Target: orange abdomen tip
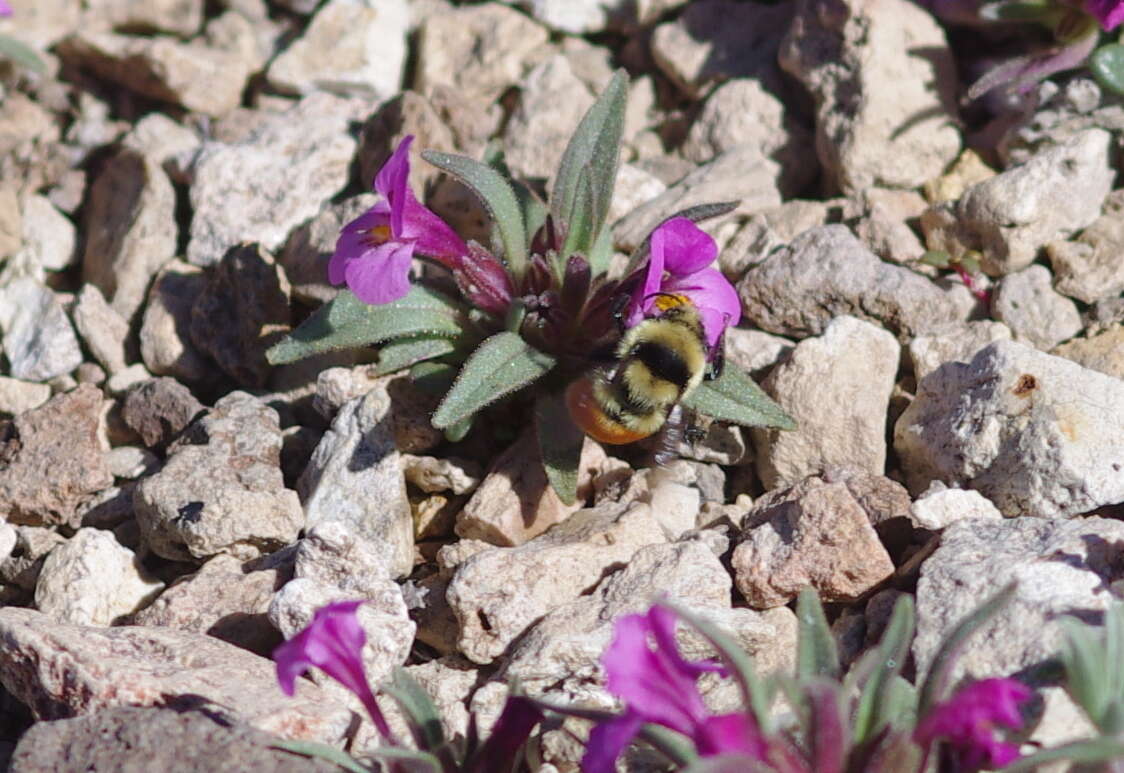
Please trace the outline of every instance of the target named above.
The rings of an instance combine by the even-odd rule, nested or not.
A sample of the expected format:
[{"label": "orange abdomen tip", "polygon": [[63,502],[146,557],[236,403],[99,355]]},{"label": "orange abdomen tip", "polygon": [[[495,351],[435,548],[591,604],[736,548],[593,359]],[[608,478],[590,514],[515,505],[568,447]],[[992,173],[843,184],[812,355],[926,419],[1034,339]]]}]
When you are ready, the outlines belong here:
[{"label": "orange abdomen tip", "polygon": [[575,424],[588,436],[602,443],[615,445],[631,443],[649,436],[651,433],[638,432],[624,425],[607,415],[598,403],[593,391],[593,384],[589,377],[580,377],[567,388],[565,396],[566,404],[570,415]]}]

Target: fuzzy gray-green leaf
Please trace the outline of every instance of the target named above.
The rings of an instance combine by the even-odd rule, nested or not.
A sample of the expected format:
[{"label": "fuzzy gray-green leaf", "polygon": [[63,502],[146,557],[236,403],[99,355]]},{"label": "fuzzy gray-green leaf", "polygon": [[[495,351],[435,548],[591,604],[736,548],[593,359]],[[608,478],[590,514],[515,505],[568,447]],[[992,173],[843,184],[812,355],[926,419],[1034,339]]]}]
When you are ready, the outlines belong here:
[{"label": "fuzzy gray-green leaf", "polygon": [[309,317],[295,330],[266,352],[267,360],[274,365],[291,362],[332,350],[355,348],[396,338],[424,335],[453,338],[461,334],[464,321],[461,307],[441,294],[420,286],[413,286],[406,296],[388,304],[370,305],[362,302],[347,290],[342,290],[336,298],[324,305]]},{"label": "fuzzy gray-green leaf", "polygon": [[543,466],[551,486],[565,504],[570,505],[576,501],[578,471],[585,436],[570,418],[561,395],[557,394],[544,394],[536,400],[535,411],[536,430]]},{"label": "fuzzy gray-green leaf", "polygon": [[623,70],[618,70],[602,93],[580,122],[564,153],[556,175],[550,201],[551,212],[559,223],[568,224],[575,215],[575,204],[580,194],[580,180],[584,168],[588,166],[591,170],[589,182],[593,196],[595,233],[602,227],[610,205],[619,161],[619,151],[628,90],[628,78]]},{"label": "fuzzy gray-green leaf", "polygon": [[457,178],[477,194],[490,214],[499,232],[508,266],[517,277],[522,276],[527,256],[527,239],[522,208],[514,190],[507,180],[493,167],[466,157],[425,150],[422,155],[425,160]]},{"label": "fuzzy gray-green leaf", "polygon": [[859,745],[881,730],[884,725],[897,719],[897,715],[888,713],[888,709],[898,709],[887,697],[888,691],[892,689],[908,655],[915,627],[915,617],[912,597],[903,594],[897,601],[876,653],[874,668],[863,687],[855,713],[854,726],[854,742]]},{"label": "fuzzy gray-green leaf", "polygon": [[28,69],[38,73],[44,73],[46,69],[44,62],[34,50],[15,38],[5,35],[0,35],[0,58],[6,58]]},{"label": "fuzzy gray-green leaf", "polygon": [[455,351],[457,346],[454,340],[446,337],[430,336],[422,336],[393,340],[380,347],[376,375],[386,375],[427,360],[447,355]]},{"label": "fuzzy gray-green leaf", "polygon": [[554,358],[533,348],[516,334],[504,331],[489,338],[466,360],[455,383],[438,407],[432,418],[433,427],[445,429],[471,416],[484,407],[540,378],[555,365]]},{"label": "fuzzy gray-green leaf", "polygon": [[796,673],[801,680],[817,677],[837,678],[840,669],[837,650],[833,636],[817,594],[812,588],[805,588],[799,595],[797,603],[798,636]]},{"label": "fuzzy gray-green leaf", "polygon": [[370,771],[352,758],[342,750],[327,744],[311,741],[302,741],[283,739],[277,739],[271,743],[270,747],[311,758],[318,758],[327,760],[352,773],[370,773]]},{"label": "fuzzy gray-green leaf", "polygon": [[564,259],[572,255],[587,255],[596,237],[597,226],[592,181],[592,170],[587,165],[579,175],[577,183],[577,192],[570,218],[566,223],[566,237],[558,257]]},{"label": "fuzzy gray-green leaf", "polygon": [[713,418],[751,427],[771,427],[788,430],[794,429],[796,425],[793,419],[786,413],[751,379],[735,367],[726,365],[721,376],[712,381],[705,381],[682,401],[684,406]]}]

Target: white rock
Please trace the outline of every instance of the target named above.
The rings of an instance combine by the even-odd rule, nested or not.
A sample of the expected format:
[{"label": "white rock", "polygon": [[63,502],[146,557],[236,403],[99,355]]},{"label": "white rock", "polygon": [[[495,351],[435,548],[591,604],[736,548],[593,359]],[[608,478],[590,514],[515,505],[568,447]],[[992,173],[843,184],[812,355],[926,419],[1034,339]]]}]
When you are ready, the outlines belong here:
[{"label": "white rock", "polygon": [[1012,337],[1010,329],[1004,323],[988,320],[953,323],[923,335],[916,336],[909,342],[908,351],[913,367],[915,378],[919,381],[941,365],[948,362],[969,362],[980,349],[996,340],[1008,340]]},{"label": "white rock", "polygon": [[667,185],[653,174],[632,164],[625,163],[620,165],[615,183],[613,196],[606,222],[613,224],[641,205],[657,197],[667,189]]},{"label": "white rock", "polygon": [[125,344],[129,333],[129,326],[126,320],[109,305],[96,285],[86,283],[78,293],[72,312],[74,323],[88,348],[98,362],[112,375],[122,371],[126,368]]},{"label": "white rock", "polygon": [[762,387],[796,420],[796,429],[788,431],[753,429],[758,472],[767,489],[786,486],[832,466],[848,466],[880,475],[884,470],[886,457],[886,424],[889,401],[901,353],[893,335],[880,327],[846,315],[830,321],[821,337],[806,339],[798,343],[787,360],[773,368]]},{"label": "white rock", "polygon": [[3,350],[10,365],[8,375],[21,380],[41,382],[68,373],[81,364],[83,358],[76,335],[54,292],[30,278],[21,278],[0,289],[0,328],[3,332]]},{"label": "white rock", "polygon": [[1124,382],[1012,341],[998,341],[981,350],[969,364],[949,363],[937,369],[920,383],[916,398],[896,422],[894,443],[912,492],[924,491],[934,479],[956,487],[977,489],[1006,516],[1069,517],[1124,498]]},{"label": "white rock", "polygon": [[75,260],[76,232],[74,224],[67,217],[57,210],[46,197],[31,193],[22,200],[22,232],[25,256],[16,256],[15,260],[28,259],[45,269],[55,271],[64,269]]},{"label": "white rock", "polygon": [[132,551],[118,543],[111,532],[83,527],[63,544],[51,551],[44,562],[35,590],[35,603],[39,610],[60,621],[81,625],[110,625],[119,617],[132,613],[153,599],[164,588],[164,583],[150,576]]},{"label": "white rock", "polygon": [[305,94],[320,90],[381,100],[391,97],[400,90],[407,52],[406,35],[409,20],[408,3],[404,0],[330,0],[317,11],[303,35],[273,61],[267,72],[267,81],[283,92]]},{"label": "white rock", "polygon": [[520,546],[511,548],[489,548],[476,553],[458,565],[446,592],[446,597],[460,625],[459,650],[476,663],[488,663],[500,656],[527,627],[556,605],[576,599],[601,578],[608,567],[627,561],[641,546],[665,542],[662,529],[655,521],[648,505],[637,505],[622,513],[619,505],[612,504],[603,507],[581,510],[548,532]]},{"label": "white rock", "polygon": [[18,415],[41,405],[51,398],[51,387],[47,384],[36,383],[0,376],[0,414]]},{"label": "white rock", "polygon": [[[346,132],[355,105],[330,95],[321,93],[309,95],[287,111],[268,117],[258,129],[238,144],[206,143],[196,163],[195,181],[190,190],[193,215],[186,259],[194,265],[207,266],[218,263],[229,248],[241,242],[258,242],[270,252],[281,246],[293,228],[316,215],[326,201],[347,185],[350,164],[358,143]],[[300,179],[301,185],[293,185],[291,181]]]},{"label": "white rock", "polygon": [[837,186],[847,194],[858,193],[874,185],[911,189],[940,174],[960,151],[960,133],[956,125],[957,79],[955,65],[942,28],[927,10],[907,0],[885,0],[873,6],[863,0],[846,0],[835,4],[829,14],[813,2],[801,2],[778,57],[781,66],[804,84],[816,101],[816,149],[821,162]]},{"label": "white rock", "polygon": [[308,530],[296,546],[293,577],[313,580],[324,585],[366,596],[381,593],[392,576],[391,556],[382,546],[360,534],[356,534],[349,523],[337,520],[320,523]]},{"label": "white rock", "polygon": [[559,54],[549,58],[534,68],[521,83],[519,102],[508,121],[504,135],[506,160],[512,170],[523,177],[548,179],[552,177],[580,118],[594,102],[594,97],[583,81],[574,74],[568,58]]},{"label": "white rock", "polygon": [[992,295],[992,307],[994,316],[1010,328],[1016,340],[1022,341],[1042,350],[1047,350],[1075,336],[1084,327],[1075,302],[1053,290],[1050,270],[1040,265],[1032,265],[1020,271],[1005,275]]},{"label": "white rock", "polygon": [[1013,601],[969,638],[957,656],[952,675],[953,683],[965,674],[977,678],[1007,676],[1055,656],[1062,642],[1061,618],[1075,612],[1091,617],[1105,610],[1114,598],[1106,589],[1116,576],[1108,559],[1112,546],[1124,539],[1124,522],[1094,517],[1067,521],[1027,518],[1001,521],[966,519],[949,526],[942,535],[940,547],[923,564],[917,590],[917,633],[912,647],[920,680],[929,669],[938,647],[955,625],[1006,584],[1016,579],[1019,583]]},{"label": "white rock", "polygon": [[1118,259],[1124,247],[1124,218],[1120,215],[1124,205],[1124,191],[1115,191],[1105,200],[1105,213],[1090,225],[1073,241],[1050,242],[1046,246],[1046,252],[1056,278],[1055,287],[1061,293],[1086,303],[1094,303],[1100,299],[1117,295],[1124,290],[1124,262]]},{"label": "white rock", "polygon": [[1030,265],[1046,242],[1066,237],[1094,222],[1100,214],[1102,205],[1113,184],[1115,172],[1109,161],[1111,135],[1103,130],[1090,128],[1055,146],[1040,151],[1027,162],[969,187],[958,202],[939,204],[925,214],[921,221],[929,249],[945,250],[957,258],[970,249],[982,253],[981,266],[991,275],[1007,274]]},{"label": "white rock", "polygon": [[393,426],[390,420],[392,405],[385,387],[375,387],[363,397],[354,399],[343,406],[316,448],[298,485],[303,497],[307,522],[310,527],[331,521],[342,521],[348,524],[353,532],[372,542],[385,552],[392,576],[405,576],[413,565],[413,527],[400,456],[396,448]]},{"label": "white rock", "polygon": [[954,489],[947,488],[935,481],[932,487],[913,503],[910,510],[911,519],[917,527],[934,530],[940,530],[959,520],[968,518],[997,520],[1003,518],[996,506],[976,490]]}]

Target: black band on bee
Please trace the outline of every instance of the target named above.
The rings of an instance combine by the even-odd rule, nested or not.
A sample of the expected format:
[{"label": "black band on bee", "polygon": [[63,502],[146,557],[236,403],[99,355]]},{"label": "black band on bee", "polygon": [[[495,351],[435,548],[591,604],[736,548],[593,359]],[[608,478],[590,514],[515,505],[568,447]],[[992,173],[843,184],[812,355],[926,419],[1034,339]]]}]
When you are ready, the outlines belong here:
[{"label": "black band on bee", "polygon": [[628,354],[641,362],[657,377],[674,384],[681,389],[685,387],[690,379],[690,373],[684,360],[675,350],[651,341],[642,341],[631,348]]}]

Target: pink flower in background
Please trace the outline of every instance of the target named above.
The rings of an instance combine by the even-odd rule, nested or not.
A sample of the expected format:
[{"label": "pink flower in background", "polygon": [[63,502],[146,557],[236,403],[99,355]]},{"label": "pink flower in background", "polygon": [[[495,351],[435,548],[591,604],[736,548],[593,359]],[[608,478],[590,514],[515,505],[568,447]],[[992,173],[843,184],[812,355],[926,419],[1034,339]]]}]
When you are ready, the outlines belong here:
[{"label": "pink flower in background", "polygon": [[657,301],[660,294],[682,295],[688,298],[700,311],[709,346],[713,348],[726,328],[739,323],[741,315],[740,300],[735,289],[719,271],[711,266],[717,255],[717,245],[711,237],[685,217],[677,217],[664,222],[652,232],[650,239],[650,256],[643,282],[636,287],[627,311],[626,324],[632,326],[649,316],[659,316],[660,310]]},{"label": "pink flower in background", "polygon": [[408,185],[409,167],[408,151],[414,136],[406,136],[375,177],[374,190],[385,198],[342,229],[328,267],[329,279],[333,284],[345,283],[359,299],[370,304],[384,304],[401,298],[410,290],[409,269],[414,253],[435,259],[450,268],[456,268],[469,248],[444,221],[417,200]]},{"label": "pink flower in background", "polygon": [[998,726],[1016,729],[1024,724],[1018,708],[1033,696],[1032,690],[1018,681],[1004,678],[993,678],[974,682],[961,689],[946,701],[934,707],[915,729],[913,737],[916,742],[926,748],[939,740],[947,743],[958,760],[956,770],[965,773],[1003,767],[1019,757],[1018,745],[999,740],[994,729]]},{"label": "pink flower in background", "polygon": [[13,12],[11,7],[7,0],[0,0],[0,17],[8,17],[12,16]]},{"label": "pink flower in background", "polygon": [[711,716],[696,685],[697,678],[703,673],[723,670],[715,663],[684,661],[675,642],[676,616],[670,609],[655,604],[646,615],[630,615],[617,619],[614,638],[602,657],[608,691],[625,701],[625,713],[599,725],[591,733],[582,765],[584,773],[611,773],[620,754],[645,723],[654,723],[682,733],[693,740],[699,754],[704,757],[725,754],[741,755],[756,760],[763,760],[768,747],[751,716],[745,712]]},{"label": "pink flower in background", "polygon": [[311,667],[317,667],[357,696],[363,704],[375,725],[384,738],[390,738],[390,731],[367,681],[361,653],[367,637],[358,621],[357,612],[363,601],[352,601],[329,604],[317,610],[312,621],[305,629],[277,647],[273,654],[279,684],[286,695],[294,695],[296,679]]},{"label": "pink flower in background", "polygon": [[1085,8],[1088,13],[1095,17],[1105,31],[1111,31],[1124,21],[1124,0],[1085,0]]}]

